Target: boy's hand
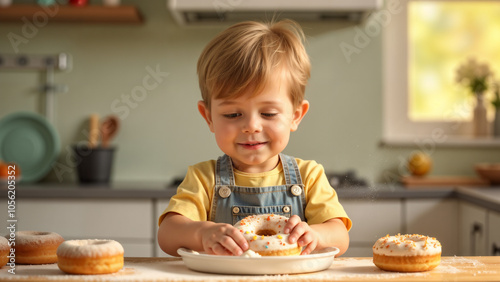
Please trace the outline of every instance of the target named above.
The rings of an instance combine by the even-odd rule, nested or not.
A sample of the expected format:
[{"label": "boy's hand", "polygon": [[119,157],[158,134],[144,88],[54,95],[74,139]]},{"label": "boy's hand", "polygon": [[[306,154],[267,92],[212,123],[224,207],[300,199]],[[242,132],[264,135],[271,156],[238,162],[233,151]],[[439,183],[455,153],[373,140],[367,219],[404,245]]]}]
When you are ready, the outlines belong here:
[{"label": "boy's hand", "polygon": [[203,229],[201,232],[202,245],[205,252],[209,254],[224,255],[232,255],[239,256],[248,249],[248,244],[246,240],[240,232],[240,231],[231,225],[223,223],[215,223]]},{"label": "boy's hand", "polygon": [[318,233],[313,230],[306,222],[302,222],[299,216],[295,215],[290,217],[284,229],[284,233],[289,234],[289,242],[293,244],[293,243],[297,242],[299,246],[308,246],[302,250],[301,255],[306,255],[311,253],[317,246],[319,241],[319,237]]}]

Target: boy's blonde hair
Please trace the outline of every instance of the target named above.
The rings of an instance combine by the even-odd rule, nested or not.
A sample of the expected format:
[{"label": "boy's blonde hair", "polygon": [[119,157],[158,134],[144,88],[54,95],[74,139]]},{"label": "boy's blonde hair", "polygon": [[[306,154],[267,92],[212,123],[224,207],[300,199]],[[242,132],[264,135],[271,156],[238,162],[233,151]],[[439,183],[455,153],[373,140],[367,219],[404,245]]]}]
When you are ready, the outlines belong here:
[{"label": "boy's blonde hair", "polygon": [[253,91],[254,95],[260,94],[273,73],[283,70],[287,79],[292,102],[295,108],[304,100],[305,87],[310,76],[310,61],[303,45],[304,34],[300,26],[292,20],[283,20],[276,23],[263,23],[250,21],[235,24],[219,34],[205,47],[198,61],[197,69],[202,97],[209,110],[211,98],[217,99],[239,97],[247,91]]}]

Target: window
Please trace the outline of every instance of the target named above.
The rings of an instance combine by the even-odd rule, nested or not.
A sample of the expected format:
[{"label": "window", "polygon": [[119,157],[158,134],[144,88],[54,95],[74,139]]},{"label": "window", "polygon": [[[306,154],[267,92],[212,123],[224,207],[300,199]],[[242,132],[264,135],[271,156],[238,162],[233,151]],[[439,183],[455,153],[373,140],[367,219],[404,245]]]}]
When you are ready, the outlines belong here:
[{"label": "window", "polygon": [[[466,87],[455,82],[456,69],[469,58],[474,58],[481,63],[488,63],[493,71],[500,79],[500,39],[498,32],[500,28],[500,1],[423,1],[395,0],[402,5],[401,12],[392,16],[391,21],[384,30],[384,135],[385,141],[403,141],[413,143],[423,140],[431,140],[435,143],[467,138],[472,138],[472,110],[475,100]],[[490,119],[493,115],[493,108],[489,105]],[[489,93],[486,99],[490,102],[493,94]]]}]

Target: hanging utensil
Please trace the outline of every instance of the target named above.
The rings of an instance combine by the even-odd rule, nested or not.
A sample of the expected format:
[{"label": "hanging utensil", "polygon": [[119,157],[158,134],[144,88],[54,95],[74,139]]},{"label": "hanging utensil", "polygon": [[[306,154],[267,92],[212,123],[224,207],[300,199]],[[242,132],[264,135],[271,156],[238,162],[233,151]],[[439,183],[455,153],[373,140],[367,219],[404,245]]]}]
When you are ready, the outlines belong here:
[{"label": "hanging utensil", "polygon": [[109,115],[111,116],[106,117],[104,121],[102,122],[100,131],[101,133],[101,145],[104,149],[108,147],[111,140],[113,139],[117,132],[119,128],[120,124],[119,118],[113,115]]},{"label": "hanging utensil", "polygon": [[55,98],[56,93],[60,92],[64,93],[68,91],[68,87],[65,85],[56,85],[54,82],[54,75],[56,71],[68,71],[71,69],[70,56],[64,52],[59,54],[50,55],[38,55],[32,54],[28,55],[18,54],[0,54],[0,70],[14,71],[23,70],[28,70],[41,71],[44,75],[43,84],[38,89],[44,96],[41,112],[44,114],[48,121],[53,123],[55,120]]}]

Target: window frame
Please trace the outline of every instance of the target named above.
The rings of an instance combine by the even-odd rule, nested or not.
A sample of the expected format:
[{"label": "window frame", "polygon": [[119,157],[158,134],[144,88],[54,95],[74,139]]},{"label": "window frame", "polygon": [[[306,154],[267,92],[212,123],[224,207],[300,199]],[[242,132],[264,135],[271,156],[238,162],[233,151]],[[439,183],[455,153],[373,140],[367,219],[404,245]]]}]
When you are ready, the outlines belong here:
[{"label": "window frame", "polygon": [[[500,146],[500,141],[490,137],[473,137],[472,121],[411,121],[408,115],[409,108],[408,73],[408,3],[412,1],[426,1],[424,0],[392,0],[398,2],[401,7],[401,12],[391,15],[391,22],[384,28],[382,41],[383,71],[383,137],[382,144],[391,145],[410,145],[423,142],[431,142],[435,144],[465,145],[469,144],[476,145]],[[461,105],[462,109],[473,111],[470,105]],[[438,0],[450,2],[469,1],[471,0]],[[388,0],[385,5],[390,5],[391,0]]]}]

